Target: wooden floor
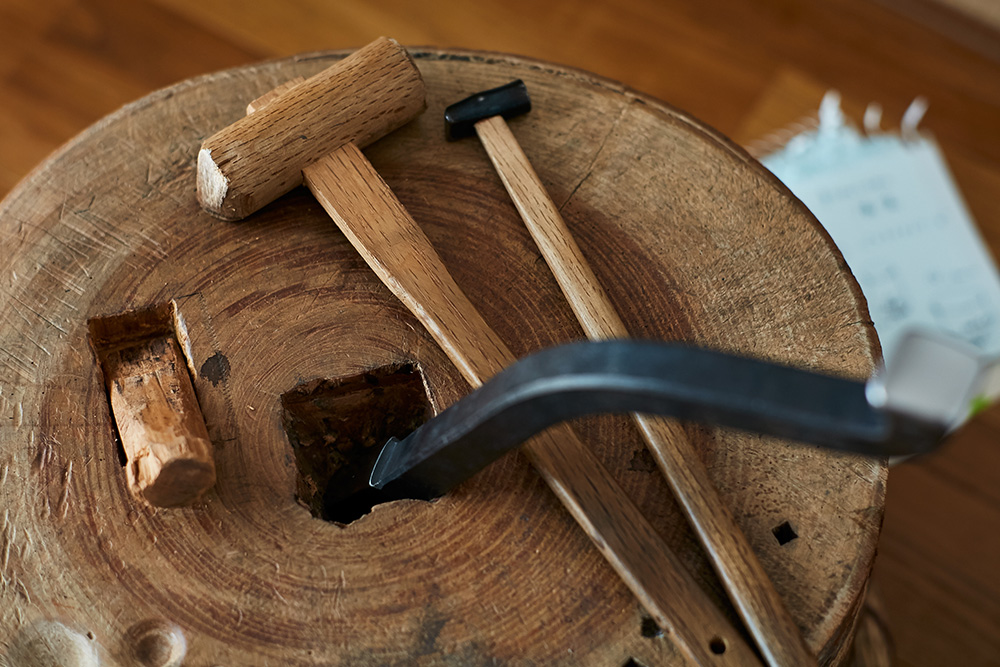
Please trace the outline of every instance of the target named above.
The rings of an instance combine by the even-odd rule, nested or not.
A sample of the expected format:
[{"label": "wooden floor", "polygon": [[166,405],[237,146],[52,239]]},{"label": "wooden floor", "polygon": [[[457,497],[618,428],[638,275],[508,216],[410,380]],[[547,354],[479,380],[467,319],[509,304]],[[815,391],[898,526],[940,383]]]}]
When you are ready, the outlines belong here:
[{"label": "wooden floor", "polygon": [[[928,0],[833,0],[826,2],[783,0],[546,0],[439,0],[433,4],[404,0],[262,0],[3,0],[0,4],[0,195],[5,192],[58,145],[112,110],[152,90],[192,76],[253,61],[311,50],[356,47],[383,33],[409,44],[505,51],[579,67],[621,81],[694,114],[745,145],[815,106],[825,88],[840,89],[849,110],[880,100],[887,119],[897,118],[915,95],[926,95],[931,105],[924,126],[936,135],[993,253],[1000,254],[1000,32]],[[900,665],[1000,665],[1000,411],[993,409],[965,430],[943,454],[892,470],[875,582],[884,602]]]}]

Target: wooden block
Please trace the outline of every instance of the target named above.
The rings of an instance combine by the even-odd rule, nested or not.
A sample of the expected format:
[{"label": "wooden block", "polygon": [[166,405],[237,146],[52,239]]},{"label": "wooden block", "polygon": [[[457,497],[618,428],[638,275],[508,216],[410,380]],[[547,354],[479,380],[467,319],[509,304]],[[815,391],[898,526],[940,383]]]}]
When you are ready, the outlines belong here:
[{"label": "wooden block", "polygon": [[215,482],[215,467],[206,426],[194,392],[186,361],[170,326],[170,306],[91,320],[91,335],[104,375],[112,413],[127,460],[125,468],[128,485],[134,494],[154,505],[165,507],[189,504],[198,500]]}]

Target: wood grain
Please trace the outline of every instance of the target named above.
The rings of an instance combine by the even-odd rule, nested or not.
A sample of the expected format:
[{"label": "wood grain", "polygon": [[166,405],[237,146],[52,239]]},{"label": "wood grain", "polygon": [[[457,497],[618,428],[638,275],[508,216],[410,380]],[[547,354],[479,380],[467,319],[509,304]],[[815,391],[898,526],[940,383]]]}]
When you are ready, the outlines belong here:
[{"label": "wood grain", "polygon": [[[968,204],[994,254],[1000,249],[1000,136],[996,135],[998,65],[995,38],[965,21],[944,21],[934,12],[914,22],[899,1],[836,0],[822,3],[786,0],[765,3],[622,0],[611,5],[595,0],[547,3],[489,0],[474,4],[445,0],[430,5],[389,1],[328,3],[309,0],[246,3],[163,0],[122,3],[111,0],[8,0],[0,6],[0,192],[7,192],[58,146],[115,109],[155,89],[189,78],[240,64],[321,49],[357,47],[382,34],[392,34],[407,44],[453,45],[523,54],[598,72],[687,110],[732,138],[748,142],[785,124],[786,118],[760,103],[788,93],[782,82],[792,77],[811,82],[808,108],[813,110],[826,87],[839,88],[847,105],[862,108],[872,99],[884,104],[887,123],[898,116],[916,94],[926,95],[932,104],[924,125],[937,136]],[[993,465],[999,421],[988,413],[947,450],[919,464],[892,470],[875,578],[882,587],[899,666],[992,665],[1000,649],[1000,587],[992,569],[997,549],[987,537],[998,502],[1000,465]],[[558,186],[560,203],[575,184],[559,172],[585,173],[589,154],[562,153],[563,164],[539,165],[534,145],[548,141],[544,135],[525,144],[545,184]],[[246,417],[246,405],[238,415],[219,409],[208,426],[214,440],[230,443]],[[139,152],[133,183],[161,178],[163,161],[151,163]],[[200,399],[227,406],[225,385],[196,380]],[[0,394],[0,411],[9,425],[17,422],[17,397],[6,384]],[[20,347],[0,352],[7,381],[29,371],[16,362]],[[282,81],[282,73],[264,68],[262,85],[247,91],[243,103]],[[194,294],[182,300],[183,311],[212,312],[212,302]],[[0,301],[21,295],[4,273]],[[203,318],[190,323],[197,339],[212,337]],[[483,295],[513,309],[506,294],[479,287]],[[448,238],[431,228],[432,240],[439,249]],[[449,89],[452,101],[474,89]],[[581,136],[567,135],[566,141],[580,148]],[[753,115],[757,131],[742,132]],[[6,268],[12,256],[4,249],[0,261]],[[25,544],[18,532],[11,553]],[[410,211],[419,211],[419,201],[406,201]],[[453,269],[457,251],[444,257]],[[6,223],[0,237],[13,233]],[[0,449],[9,455],[9,438]]]},{"label": "wood grain", "polygon": [[[668,634],[657,633],[629,590],[522,456],[506,457],[439,501],[388,503],[345,527],[319,520],[296,502],[296,458],[281,425],[281,396],[314,379],[354,377],[372,369],[411,364],[425,375],[431,406],[445,407],[468,390],[465,381],[422,326],[376,278],[310,195],[297,189],[240,224],[220,222],[201,210],[194,196],[196,153],[204,138],[243,115],[247,103],[285,80],[314,74],[345,54],[320,54],[240,69],[178,85],[132,105],[68,146],[7,199],[0,213],[4,289],[13,297],[2,301],[4,366],[17,382],[2,394],[4,454],[5,545],[10,545],[0,608],[6,643],[53,616],[81,635],[93,632],[104,663],[129,662],[136,627],[180,628],[191,664],[395,664],[534,660],[553,665],[679,664],[683,654]],[[443,141],[440,118],[447,103],[496,82],[521,77],[535,93],[536,110],[516,124],[538,172],[543,173],[602,283],[637,336],[675,339],[860,377],[874,364],[873,342],[852,282],[814,221],[754,162],[708,127],[661,103],[590,75],[511,57],[424,49],[413,53],[427,85],[428,111],[365,153],[425,233],[457,284],[516,356],[579,335],[578,325],[478,145]],[[714,482],[822,664],[843,664],[874,554],[886,470],[878,464],[716,429],[690,429]],[[174,299],[187,327],[194,383],[214,447],[218,481],[199,508],[154,512],[135,502],[121,474],[99,371],[85,341],[87,319]],[[705,557],[636,433],[618,419],[578,423],[579,435],[720,609],[735,619]],[[787,521],[800,537],[782,546],[771,531]],[[66,599],[99,601],[86,609],[66,609]],[[713,275],[735,281],[721,291]]]},{"label": "wood grain", "polygon": [[[745,537],[720,498],[687,435],[672,420],[636,414],[634,419],[648,447],[690,522],[732,601],[766,661],[769,665],[806,665],[815,663],[799,631]],[[526,226],[588,337],[597,340],[632,337],[591,268],[558,210],[502,116],[494,116],[475,123],[475,131]]]},{"label": "wood grain", "polygon": [[[705,594],[605,468],[567,425],[560,425],[530,440],[522,449],[552,489],[660,628],[672,636],[684,655],[695,664],[760,665],[754,653]],[[475,388],[517,360],[515,356],[485,321],[453,280],[428,239],[357,147],[350,143],[304,169],[305,184],[382,281],[431,334],[470,385]]]}]

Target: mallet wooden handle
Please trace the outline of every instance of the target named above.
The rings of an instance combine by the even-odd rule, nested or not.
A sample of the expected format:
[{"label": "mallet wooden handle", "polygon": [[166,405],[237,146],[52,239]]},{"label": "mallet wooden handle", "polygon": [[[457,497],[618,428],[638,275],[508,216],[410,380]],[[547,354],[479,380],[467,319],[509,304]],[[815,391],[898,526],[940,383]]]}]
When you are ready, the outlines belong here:
[{"label": "mallet wooden handle", "polygon": [[[816,664],[796,625],[770,581],[744,535],[714,488],[705,466],[681,429],[668,420],[636,414],[634,418],[660,468],[698,535],[729,595],[768,663],[772,665],[801,665]],[[505,186],[586,333],[592,339],[626,338],[629,333],[576,243],[561,216],[503,118],[496,116],[476,122],[476,131]]]},{"label": "mallet wooden handle", "polygon": [[[760,665],[755,654],[693,580],[603,466],[566,426],[542,434],[524,446],[527,456],[657,623],[673,635],[680,649],[697,665]],[[474,387],[513,362],[515,357],[483,319],[450,276],[430,242],[356,146],[346,145],[304,170],[305,183],[378,276],[418,318]]]}]

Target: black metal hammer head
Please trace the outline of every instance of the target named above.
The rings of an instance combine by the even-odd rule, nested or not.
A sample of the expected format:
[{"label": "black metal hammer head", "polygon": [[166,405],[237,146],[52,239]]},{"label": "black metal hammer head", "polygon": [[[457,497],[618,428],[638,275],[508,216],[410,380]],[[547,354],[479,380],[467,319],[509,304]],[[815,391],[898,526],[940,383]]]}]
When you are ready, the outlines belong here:
[{"label": "black metal hammer head", "polygon": [[530,99],[523,81],[517,80],[505,85],[475,94],[448,107],[445,111],[446,135],[449,140],[455,140],[475,134],[474,125],[480,120],[499,115],[506,119],[528,112],[531,108]]}]

